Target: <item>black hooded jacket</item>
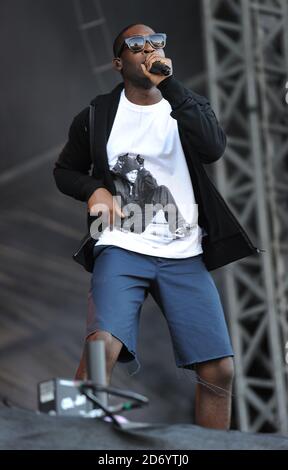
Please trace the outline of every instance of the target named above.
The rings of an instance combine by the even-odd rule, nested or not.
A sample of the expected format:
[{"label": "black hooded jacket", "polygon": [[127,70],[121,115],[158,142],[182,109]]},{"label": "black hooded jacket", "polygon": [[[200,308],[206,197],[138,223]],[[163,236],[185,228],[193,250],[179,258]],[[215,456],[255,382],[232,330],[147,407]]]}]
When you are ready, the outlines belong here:
[{"label": "black hooded jacket", "polygon": [[[204,97],[186,88],[172,75],[163,80],[157,87],[161,92],[162,96],[170,103],[172,109],[171,116],[178,121],[179,134],[189,171],[199,214],[198,224],[205,229],[207,235],[202,238],[203,260],[209,271],[218,268],[234,261],[262,251],[254,246],[244,229],[237,220],[206,173],[204,165],[213,163],[223,155],[226,145],[226,136],[218,122],[208,100]],[[110,93],[97,96],[91,103],[90,107],[86,108],[75,117],[70,128],[68,141],[59,156],[53,171],[57,187],[63,193],[81,201],[87,201],[96,189],[103,187],[110,191],[112,195],[116,195],[116,190],[111,172],[109,168],[106,146],[114,121],[124,83],[120,82]],[[73,258],[85,267],[86,271],[93,272],[93,249],[95,241],[91,236],[89,230],[90,224],[96,219],[88,214],[88,232],[81,241],[78,250],[74,253]]]}]

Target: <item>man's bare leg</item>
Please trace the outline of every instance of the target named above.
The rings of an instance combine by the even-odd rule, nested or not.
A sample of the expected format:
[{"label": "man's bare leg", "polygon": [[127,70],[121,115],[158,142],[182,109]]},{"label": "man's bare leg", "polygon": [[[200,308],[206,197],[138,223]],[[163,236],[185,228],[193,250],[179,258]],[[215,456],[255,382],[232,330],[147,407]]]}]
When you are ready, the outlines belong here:
[{"label": "man's bare leg", "polygon": [[233,377],[234,372],[233,361],[232,357],[227,357],[197,364],[195,368],[199,381],[196,386],[195,405],[195,421],[197,425],[209,428],[228,430],[230,428],[231,412],[231,401]]},{"label": "man's bare leg", "polygon": [[[111,377],[113,369],[123,345],[123,343],[112,335],[110,332],[104,331],[99,330],[94,333],[88,336],[87,341],[102,340],[106,341],[105,342],[106,371],[107,385],[110,385]],[[86,380],[87,378],[85,346],[83,352],[80,363],[75,375],[75,380]]]}]

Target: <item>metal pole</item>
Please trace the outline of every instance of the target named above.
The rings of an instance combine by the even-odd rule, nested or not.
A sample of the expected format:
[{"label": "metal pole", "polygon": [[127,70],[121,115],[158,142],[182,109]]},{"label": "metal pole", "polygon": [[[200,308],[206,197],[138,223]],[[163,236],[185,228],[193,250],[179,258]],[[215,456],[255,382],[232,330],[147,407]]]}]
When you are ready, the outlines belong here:
[{"label": "metal pole", "polygon": [[[98,385],[105,386],[107,385],[106,370],[105,344],[105,341],[101,340],[94,340],[96,341],[91,341],[86,344],[86,348],[87,352],[86,356],[87,358],[87,363],[88,379]],[[106,392],[96,392],[95,394],[99,400],[104,406],[108,406],[108,397]]]}]

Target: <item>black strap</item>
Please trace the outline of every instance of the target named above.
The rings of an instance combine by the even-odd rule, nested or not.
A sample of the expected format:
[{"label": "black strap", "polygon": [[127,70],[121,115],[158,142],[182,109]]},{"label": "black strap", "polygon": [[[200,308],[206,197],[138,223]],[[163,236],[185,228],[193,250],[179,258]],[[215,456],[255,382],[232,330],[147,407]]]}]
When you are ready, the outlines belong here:
[{"label": "black strap", "polygon": [[89,130],[90,150],[90,154],[91,160],[93,163],[94,159],[93,157],[94,153],[94,143],[95,123],[95,108],[94,106],[90,104],[89,107]]}]

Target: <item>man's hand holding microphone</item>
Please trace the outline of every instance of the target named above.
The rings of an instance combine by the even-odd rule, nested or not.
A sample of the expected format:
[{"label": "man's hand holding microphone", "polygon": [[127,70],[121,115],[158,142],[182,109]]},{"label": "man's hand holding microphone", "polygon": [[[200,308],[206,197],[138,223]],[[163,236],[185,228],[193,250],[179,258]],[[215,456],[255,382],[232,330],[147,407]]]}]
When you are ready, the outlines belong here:
[{"label": "man's hand holding microphone", "polygon": [[[165,57],[158,52],[155,51],[147,55],[145,62],[140,65],[145,76],[149,78],[152,83],[156,86],[166,78],[173,74],[172,62],[170,58]],[[159,62],[165,66],[161,68]],[[151,69],[156,71],[151,74]],[[155,65],[152,69],[153,63]]]}]

